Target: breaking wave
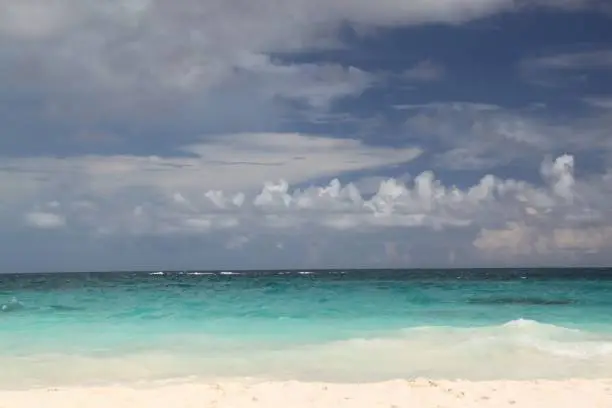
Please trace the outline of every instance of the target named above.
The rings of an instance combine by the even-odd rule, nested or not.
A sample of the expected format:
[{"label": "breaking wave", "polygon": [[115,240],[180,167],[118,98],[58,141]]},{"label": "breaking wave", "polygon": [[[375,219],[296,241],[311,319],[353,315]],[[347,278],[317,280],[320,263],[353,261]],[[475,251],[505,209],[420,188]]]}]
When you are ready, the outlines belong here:
[{"label": "breaking wave", "polygon": [[93,382],[139,381],[190,377],[209,378],[230,377],[256,377],[284,380],[349,382],[377,381],[420,377],[477,380],[504,379],[555,379],[612,377],[612,335],[561,327],[530,320],[517,319],[501,325],[475,328],[435,327],[410,328],[381,335],[332,341],[304,343],[298,340],[270,343],[258,341],[228,342],[224,339],[177,333],[161,342],[150,341],[147,347],[117,347],[114,351],[103,355],[55,352],[33,353],[26,359],[6,353],[0,355],[4,374],[0,373],[0,381],[5,384],[18,382],[31,384],[66,383],[81,384],[84,377]]}]

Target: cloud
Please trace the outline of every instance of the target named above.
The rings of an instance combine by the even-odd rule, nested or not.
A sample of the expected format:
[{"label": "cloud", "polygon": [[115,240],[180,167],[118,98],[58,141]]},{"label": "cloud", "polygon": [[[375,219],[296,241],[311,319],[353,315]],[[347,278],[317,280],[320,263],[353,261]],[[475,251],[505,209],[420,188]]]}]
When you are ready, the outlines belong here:
[{"label": "cloud", "polygon": [[565,87],[578,84],[582,84],[588,81],[589,79],[586,73],[596,70],[612,73],[612,49],[598,49],[593,50],[569,53],[564,53],[532,57],[523,59],[518,65],[519,71],[525,80],[531,83],[544,86],[557,87]]},{"label": "cloud", "polygon": [[401,77],[402,78],[408,81],[425,81],[423,82],[437,81],[441,79],[446,75],[446,71],[444,67],[429,60],[425,60],[420,62],[413,67],[406,70],[402,72]]},{"label": "cloud", "polygon": [[[67,201],[62,203],[63,215],[71,224],[97,234],[132,235],[178,235],[210,234],[216,231],[234,231],[227,241],[227,248],[238,249],[250,243],[259,234],[293,234],[310,229],[368,234],[377,231],[403,231],[407,229],[480,231],[473,243],[474,247],[485,253],[542,254],[556,251],[599,251],[608,245],[606,239],[612,225],[600,224],[612,216],[608,203],[608,191],[612,191],[611,176],[598,179],[576,180],[574,173],[574,158],[569,155],[563,155],[553,160],[545,159],[540,167],[544,186],[538,187],[522,181],[500,179],[492,175],[486,175],[475,185],[462,189],[442,184],[431,171],[426,171],[406,182],[391,178],[381,181],[375,195],[365,195],[352,183],[343,185],[335,178],[326,186],[313,186],[303,189],[293,188],[285,181],[265,183],[259,192],[248,193],[198,190],[197,184],[183,191],[179,182],[173,195],[160,191],[145,201],[141,196],[137,201],[120,191],[87,207]],[[62,218],[51,213],[38,213],[33,219],[39,224],[54,225]]]},{"label": "cloud", "polygon": [[[14,201],[31,199],[35,196],[51,196],[59,190],[69,194],[79,188],[88,194],[107,196],[115,193],[147,189],[174,193],[183,190],[189,192],[195,189],[236,191],[257,188],[265,181],[283,178],[291,183],[298,183],[317,178],[334,176],[343,172],[372,169],[406,163],[418,157],[421,152],[419,148],[397,148],[366,145],[356,140],[305,135],[294,133],[244,133],[209,138],[182,148],[187,157],[145,157],[125,155],[107,156],[95,155],[61,158],[38,157],[5,159],[0,169],[1,189],[4,195]],[[215,193],[211,192],[208,199],[215,201]],[[234,198],[237,203],[241,200],[239,196]]]},{"label": "cloud", "polygon": [[61,216],[53,213],[47,212],[31,212],[26,214],[25,215],[25,220],[27,225],[34,228],[45,229],[53,229],[63,227],[66,225],[65,219]]},{"label": "cloud", "polygon": [[451,169],[488,169],[511,162],[515,158],[534,153],[540,154],[553,148],[558,141],[553,141],[550,133],[554,130],[552,126],[548,126],[539,119],[522,112],[513,112],[499,106],[456,102],[422,105],[399,106],[395,108],[408,112],[408,117],[405,123],[405,131],[414,139],[432,143],[435,139],[441,150],[434,158],[439,166]]},{"label": "cloud", "polygon": [[586,254],[598,253],[611,248],[610,240],[612,236],[612,227],[608,226],[600,227],[574,228],[554,228],[549,231],[541,231],[536,228],[528,226],[523,223],[508,223],[506,227],[499,229],[482,229],[473,243],[476,248],[484,252],[485,257],[496,259],[512,260],[519,256],[526,258],[533,255],[544,255],[570,253],[577,254],[581,253]]},{"label": "cloud", "polygon": [[281,97],[305,102],[314,107],[320,108],[325,107],[336,99],[347,96],[353,96],[362,92],[376,81],[375,76],[353,67],[345,68],[336,64],[299,64],[287,65],[271,64],[265,61],[263,65],[258,67],[258,71],[251,69],[251,79],[244,78],[244,81],[259,83],[262,88],[262,92],[266,93],[271,97]]},{"label": "cloud", "polygon": [[[124,255],[105,268],[125,268],[133,264],[177,267],[275,267],[388,266],[501,265],[532,264],[605,262],[611,249],[612,213],[608,202],[612,194],[612,171],[600,175],[580,176],[575,167],[581,164],[567,153],[554,159],[545,157],[540,168],[541,183],[507,179],[488,174],[471,186],[461,187],[443,183],[429,170],[412,177],[380,179],[375,191],[366,183],[366,191],[357,187],[361,183],[343,182],[334,178],[327,184],[297,186],[284,180],[266,182],[257,189],[235,190],[206,188],[206,177],[190,178],[191,184],[177,176],[175,186],[155,189],[141,189],[127,182],[131,187],[105,191],[89,189],[88,183],[75,183],[70,191],[59,188],[46,191],[55,199],[34,198],[0,211],[6,229],[18,237],[27,232],[28,241],[42,242],[34,228],[53,229],[54,241],[44,243],[45,253],[79,247],[92,256],[110,252]],[[169,255],[160,258],[160,251]],[[435,256],[441,252],[449,256]],[[20,224],[14,220],[27,220]]]},{"label": "cloud", "polygon": [[610,248],[610,242],[612,238],[612,227],[608,226],[602,227],[593,227],[581,229],[574,229],[564,228],[554,229],[552,235],[552,239],[556,247],[565,250],[581,250],[589,252],[599,252],[600,250]]},{"label": "cloud", "polygon": [[[88,1],[63,0],[50,3],[39,0],[26,0],[16,3],[3,0],[3,7],[6,11],[0,25],[5,34],[20,38],[51,38],[63,35],[97,21],[104,26],[114,25],[118,28],[126,29],[138,26],[146,31],[153,24],[158,24],[160,29],[174,28],[182,34],[186,29],[196,28],[201,36],[220,40],[220,48],[229,45],[236,47],[240,44],[252,48],[257,46],[280,49],[316,44],[320,35],[317,31],[324,33],[343,21],[359,24],[386,26],[440,22],[458,23],[513,8],[512,2],[507,0],[470,0],[448,1],[435,5],[425,2],[415,2],[405,3],[392,0],[385,1],[376,6],[366,1],[337,1],[333,2],[293,0],[281,4],[268,0],[263,1],[255,7],[245,2],[228,3],[218,0],[189,0],[171,7],[160,1],[146,1],[112,2],[102,5]],[[223,28],[223,24],[231,24],[232,29]]]},{"label": "cloud", "polygon": [[608,69],[612,68],[612,50],[608,49],[600,49],[600,50],[558,54],[546,56],[530,58],[521,62],[521,67],[527,71],[544,69],[571,70],[595,68],[599,68]]},{"label": "cloud", "polygon": [[[435,23],[458,25],[500,13],[516,12],[533,7],[547,7],[569,11],[597,6],[597,2],[581,0],[519,2],[508,0],[385,1],[376,3],[359,0],[315,0],[259,1],[186,0],[173,4],[159,0],[95,1],[85,0],[0,0],[0,68],[0,86],[14,103],[0,106],[0,118],[7,118],[0,144],[4,156],[0,168],[0,218],[5,226],[31,237],[77,235],[85,245],[149,246],[156,257],[161,246],[194,240],[193,253],[207,245],[207,257],[252,250],[257,259],[267,243],[289,257],[304,250],[323,262],[344,251],[369,257],[376,247],[388,258],[417,260],[426,246],[439,247],[459,264],[468,252],[498,256],[505,246],[525,254],[584,253],[605,248],[611,175],[583,176],[576,168],[583,152],[612,151],[604,94],[583,100],[593,108],[590,118],[547,119],[545,108],[538,113],[488,104],[448,103],[402,106],[406,121],[400,143],[385,146],[391,131],[376,132],[376,143],[359,142],[375,119],[353,116],[340,108],[355,106],[346,98],[357,98],[389,78],[389,73],[314,59],[322,51],[346,47],[342,40],[348,26],[361,35],[374,35],[378,28],[395,28]],[[590,53],[539,56],[523,62],[525,72],[579,76],[581,69],[607,69],[607,49]],[[470,188],[445,184],[430,170],[414,176],[388,177],[406,171],[399,167],[422,155],[424,146],[434,147],[432,168],[486,170],[488,174]],[[495,167],[523,160],[540,160],[548,154],[560,157],[543,161],[538,184],[495,177]],[[445,80],[448,70],[433,57],[404,70],[401,77],[408,82]],[[323,125],[353,139],[301,133]],[[309,126],[300,127],[292,120],[297,117]],[[54,229],[42,234],[36,228]]]},{"label": "cloud", "polygon": [[537,241],[537,236],[533,229],[519,223],[509,222],[505,228],[497,229],[482,229],[472,244],[481,251],[493,252],[498,256],[501,254],[510,257],[515,257],[518,255],[528,255],[535,251],[541,249],[541,242]]},{"label": "cloud", "polygon": [[[334,77],[345,74],[334,67],[318,67],[313,64],[285,64],[271,59],[270,54],[338,45],[339,28],[346,22],[376,26],[396,26],[434,22],[460,22],[480,17],[508,8],[508,0],[487,1],[475,0],[450,1],[444,6],[419,2],[407,4],[391,0],[375,6],[363,1],[347,1],[335,2],[292,0],[281,4],[266,0],[253,7],[245,2],[229,3],[218,0],[190,0],[171,7],[160,1],[107,2],[103,5],[88,1],[63,0],[51,2],[27,0],[17,3],[3,0],[4,13],[0,20],[0,31],[4,32],[8,55],[16,59],[13,63],[38,62],[37,72],[18,71],[14,76],[27,80],[34,79],[32,74],[47,82],[47,88],[54,86],[53,80],[61,80],[58,92],[75,91],[100,93],[137,90],[147,97],[163,92],[193,93],[205,90],[218,91],[220,86],[229,86],[259,79],[264,83],[277,76],[282,85],[274,84],[278,92],[287,85],[289,94],[295,87],[292,82],[308,81],[327,75]],[[79,78],[80,88],[75,88],[75,78]],[[22,51],[18,54],[11,54],[17,49]]]},{"label": "cloud", "polygon": [[612,109],[612,96],[592,96],[588,97],[585,97],[583,100],[585,103],[593,107],[603,109]]},{"label": "cloud", "polygon": [[460,102],[447,102],[422,105],[399,105],[394,108],[407,114],[403,128],[406,139],[416,143],[436,146],[433,158],[435,165],[441,168],[456,170],[488,170],[522,161],[535,161],[552,151],[557,152],[571,151],[577,154],[596,154],[612,152],[612,145],[608,130],[612,124],[612,117],[604,110],[591,111],[587,116],[568,115],[560,119],[544,107],[534,111],[529,108],[517,109],[505,108],[501,106]]},{"label": "cloud", "polygon": [[234,236],[229,239],[226,243],[226,248],[229,249],[240,249],[250,241],[250,238],[246,236],[242,235],[238,236]]},{"label": "cloud", "polygon": [[[238,113],[246,118],[248,110],[258,109],[258,115],[283,116],[284,104],[275,102],[277,98],[297,99],[316,109],[324,109],[337,99],[357,95],[376,82],[374,75],[353,67],[328,64],[287,62],[281,56],[292,56],[299,52],[342,47],[341,32],[347,24],[357,28],[400,27],[432,23],[459,24],[503,12],[523,10],[523,6],[511,0],[446,0],[439,2],[386,0],[375,4],[362,0],[289,0],[281,3],[271,0],[262,0],[255,6],[245,1],[189,0],[170,5],[161,0],[141,0],[96,2],[88,0],[23,0],[18,2],[1,0],[0,32],[3,38],[0,50],[0,62],[5,73],[0,80],[4,87],[28,95],[35,94],[42,100],[38,119],[57,120],[78,117],[80,121],[90,124],[131,119],[156,119],[174,112],[197,112],[211,121],[222,115],[227,122]],[[407,79],[434,80],[443,76],[444,70],[429,60],[405,72]],[[565,8],[569,4],[588,5],[586,1],[540,2],[534,4]]]},{"label": "cloud", "polygon": [[542,175],[550,181],[551,187],[555,194],[566,199],[566,200],[571,201],[574,193],[573,188],[575,183],[574,174],[574,158],[571,156],[566,154],[557,158],[556,160],[552,161],[547,160],[542,163],[541,170]]}]

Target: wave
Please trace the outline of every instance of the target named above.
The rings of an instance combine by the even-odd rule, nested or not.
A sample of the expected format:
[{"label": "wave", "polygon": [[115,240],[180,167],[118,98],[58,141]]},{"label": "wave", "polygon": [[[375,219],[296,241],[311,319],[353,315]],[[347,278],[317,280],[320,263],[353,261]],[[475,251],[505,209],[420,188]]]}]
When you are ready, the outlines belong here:
[{"label": "wave", "polygon": [[570,305],[574,303],[575,301],[571,299],[550,299],[535,297],[493,297],[491,298],[479,298],[469,299],[468,303],[488,305],[532,305],[547,306]]},{"label": "wave", "polygon": [[86,308],[79,306],[73,306],[58,304],[53,304],[42,306],[32,306],[31,304],[27,305],[20,301],[17,297],[13,297],[8,302],[0,304],[0,312],[5,313],[9,313],[21,311],[52,312],[50,313],[59,312],[61,313],[66,312],[71,312],[82,311]]},{"label": "wave", "polygon": [[316,375],[327,374],[327,380],[344,380],[356,381],[422,377],[479,380],[502,379],[543,379],[612,377],[612,335],[585,331],[542,323],[533,320],[517,319],[500,325],[477,328],[425,327],[406,329],[384,336],[356,338],[331,342],[324,344],[312,344],[293,351],[293,358],[310,368],[306,371],[312,374],[311,379],[317,379]]},{"label": "wave", "polygon": [[12,312],[24,309],[25,305],[21,302],[15,297],[14,296],[11,300],[6,303],[1,304],[0,307],[0,311],[5,312],[5,313]]},{"label": "wave", "polygon": [[428,326],[331,341],[306,341],[295,338],[272,341],[234,338],[230,340],[197,333],[173,333],[165,338],[143,337],[138,347],[127,343],[98,355],[83,346],[80,353],[57,350],[53,353],[29,352],[27,359],[10,356],[13,350],[0,353],[0,364],[6,373],[12,373],[9,379],[0,372],[0,381],[18,382],[24,379],[46,383],[58,380],[80,384],[85,379],[93,381],[122,381],[178,378],[192,376],[206,378],[262,377],[283,380],[348,382],[366,382],[418,377],[473,380],[528,379],[612,378],[612,334],[592,332],[524,319],[518,319],[494,326],[465,328]]},{"label": "wave", "polygon": [[171,276],[176,274],[180,275],[197,276],[223,275],[241,275],[241,273],[235,272],[226,271],[214,272],[203,272],[199,271],[187,272],[183,271],[179,272],[165,272],[159,271],[161,272],[152,272],[148,275],[155,276]]}]

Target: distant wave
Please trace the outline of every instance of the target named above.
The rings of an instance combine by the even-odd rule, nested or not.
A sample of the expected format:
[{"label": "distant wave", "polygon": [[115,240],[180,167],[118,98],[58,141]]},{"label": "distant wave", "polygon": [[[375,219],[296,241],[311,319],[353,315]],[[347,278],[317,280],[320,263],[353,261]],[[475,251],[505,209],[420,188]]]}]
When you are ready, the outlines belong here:
[{"label": "distant wave", "polygon": [[550,299],[535,297],[527,297],[517,296],[515,297],[489,297],[468,299],[468,303],[479,304],[502,305],[552,305],[568,305],[575,302],[571,299]]},{"label": "distant wave", "polygon": [[[30,305],[27,309],[36,311],[51,312],[73,312],[85,310],[85,307],[76,306],[78,307],[59,304],[52,304],[32,307],[34,306]],[[0,304],[0,312],[9,313],[19,311],[26,310],[26,306],[14,296],[10,301]]]},{"label": "distant wave", "polygon": [[0,306],[0,310],[3,312],[12,312],[20,310],[24,308],[24,305],[15,297],[13,297],[9,302],[1,304]]},{"label": "distant wave", "polygon": [[225,275],[240,275],[240,273],[227,271],[223,271],[215,272],[212,271],[208,272],[198,271],[182,272],[184,271],[178,272],[164,272],[160,271],[158,272],[150,272],[149,275],[154,276],[171,276],[177,274],[179,275],[198,276]]}]

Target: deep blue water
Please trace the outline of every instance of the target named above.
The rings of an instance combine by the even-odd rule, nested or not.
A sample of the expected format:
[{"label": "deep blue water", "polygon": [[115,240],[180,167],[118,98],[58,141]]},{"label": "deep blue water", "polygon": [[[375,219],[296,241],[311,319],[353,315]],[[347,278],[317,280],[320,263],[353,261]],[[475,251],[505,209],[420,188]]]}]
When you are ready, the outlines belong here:
[{"label": "deep blue water", "polygon": [[532,269],[295,271],[107,273],[0,274],[0,365],[4,368],[0,383],[17,384],[145,380],[193,376],[206,377],[265,377],[306,380],[362,381],[421,376],[463,378],[540,378],[612,376],[612,269]]}]

